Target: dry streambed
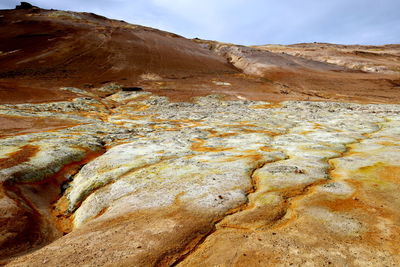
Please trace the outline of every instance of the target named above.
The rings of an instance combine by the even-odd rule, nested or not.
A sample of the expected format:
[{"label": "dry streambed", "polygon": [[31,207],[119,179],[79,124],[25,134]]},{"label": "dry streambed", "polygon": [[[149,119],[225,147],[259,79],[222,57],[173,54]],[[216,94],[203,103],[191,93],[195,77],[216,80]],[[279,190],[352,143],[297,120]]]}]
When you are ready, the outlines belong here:
[{"label": "dry streambed", "polygon": [[0,114],[9,119],[27,118],[69,120],[70,126],[44,132],[22,133],[0,139],[1,222],[2,222],[0,245],[4,262],[14,256],[9,266],[68,265],[195,265],[308,265],[395,266],[399,264],[400,186],[400,107],[396,105],[361,105],[357,104],[290,101],[275,105],[259,101],[224,101],[218,96],[199,97],[192,103],[170,103],[167,99],[144,92],[119,92],[100,101],[85,96],[66,103],[1,105]]}]

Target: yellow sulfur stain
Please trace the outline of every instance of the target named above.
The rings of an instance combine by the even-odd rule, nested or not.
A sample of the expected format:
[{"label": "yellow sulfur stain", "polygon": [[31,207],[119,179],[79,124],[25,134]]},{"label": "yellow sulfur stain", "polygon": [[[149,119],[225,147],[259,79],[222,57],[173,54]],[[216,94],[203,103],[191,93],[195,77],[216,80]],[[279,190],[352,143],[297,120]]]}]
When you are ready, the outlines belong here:
[{"label": "yellow sulfur stain", "polygon": [[220,152],[230,150],[233,148],[227,147],[210,147],[204,146],[204,145],[206,141],[201,139],[196,138],[192,140],[195,141],[192,145],[191,148],[193,151],[202,152]]},{"label": "yellow sulfur stain", "polygon": [[364,181],[375,184],[381,185],[391,183],[396,184],[400,184],[400,166],[394,165],[387,165],[383,162],[379,162],[374,165],[363,167],[351,173],[351,177],[356,177]]},{"label": "yellow sulfur stain", "polygon": [[282,104],[280,103],[270,103],[272,104],[256,105],[251,106],[251,108],[256,109],[267,109],[278,108],[282,107]]}]

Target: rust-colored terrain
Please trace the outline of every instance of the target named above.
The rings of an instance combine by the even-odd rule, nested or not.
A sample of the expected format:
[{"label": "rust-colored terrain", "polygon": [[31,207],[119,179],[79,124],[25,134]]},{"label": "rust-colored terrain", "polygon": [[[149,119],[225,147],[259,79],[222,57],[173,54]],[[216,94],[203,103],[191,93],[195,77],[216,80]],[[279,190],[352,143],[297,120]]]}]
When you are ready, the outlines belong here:
[{"label": "rust-colored terrain", "polygon": [[264,45],[250,47],[196,39],[191,40],[171,33],[102,17],[94,14],[42,9],[28,6],[24,9],[0,10],[0,265],[19,266],[400,266],[400,260],[400,70],[400,45],[358,46],[326,44]]},{"label": "rust-colored terrain", "polygon": [[[0,103],[17,103],[53,101],[73,98],[73,93],[58,91],[59,87],[66,86],[84,87],[88,89],[112,82],[128,86],[140,85],[151,91],[182,101],[195,96],[217,93],[225,94],[233,98],[240,96],[250,99],[275,101],[288,100],[328,100],[353,101],[371,103],[396,103],[399,99],[399,79],[400,49],[399,45],[375,47],[346,46],[342,49],[335,49],[330,45],[261,46],[253,49],[247,48],[246,54],[251,60],[261,57],[270,64],[270,68],[256,72],[256,77],[246,74],[240,69],[229,63],[229,59],[211,52],[205,40],[201,47],[195,42],[173,34],[137,25],[131,25],[121,21],[110,20],[93,14],[36,9],[26,10],[1,10],[0,17]],[[375,66],[374,73],[360,71],[361,67],[356,68],[342,62],[346,60],[364,66],[368,64]],[[220,80],[230,83],[229,87],[212,83]],[[266,50],[278,53],[262,53]]]},{"label": "rust-colored terrain", "polygon": [[222,58],[205,49],[200,48],[197,44],[180,36],[141,26],[132,25],[119,21],[111,20],[92,14],[55,11],[49,10],[33,9],[29,10],[11,10],[1,11],[0,46],[0,53],[1,102],[6,103],[51,101],[71,98],[71,94],[58,92],[58,88],[62,86],[76,86],[89,88],[112,82],[117,82],[128,86],[137,83],[141,75],[147,75],[151,80],[155,74],[166,79],[178,80],[196,76],[219,75],[238,72]]}]

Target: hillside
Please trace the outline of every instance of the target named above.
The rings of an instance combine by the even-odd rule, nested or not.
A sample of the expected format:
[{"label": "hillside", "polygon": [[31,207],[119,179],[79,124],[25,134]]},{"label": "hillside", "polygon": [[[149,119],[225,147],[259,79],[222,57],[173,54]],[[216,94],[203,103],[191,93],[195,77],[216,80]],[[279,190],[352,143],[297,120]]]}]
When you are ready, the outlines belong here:
[{"label": "hillside", "polygon": [[[225,52],[219,54],[209,50],[208,41],[189,40],[174,34],[110,19],[87,13],[78,13],[34,8],[23,10],[0,10],[0,103],[13,103],[38,102],[70,99],[74,96],[71,92],[60,91],[58,87],[73,86],[89,89],[97,88],[112,82],[127,86],[140,86],[158,94],[167,96],[174,100],[186,101],[195,96],[204,96],[211,93],[225,94],[231,99],[243,98],[255,100],[279,101],[284,100],[329,100],[352,101],[368,103],[394,103],[399,100],[399,83],[398,66],[399,47],[397,45],[374,48],[362,53],[359,46],[347,46],[344,52],[331,52],[330,46],[320,48],[314,44],[287,46],[261,46],[254,48],[229,45],[241,62],[230,62],[231,54]],[[348,60],[369,66],[372,59],[376,73],[362,72],[362,66],[356,68],[342,62],[343,54],[351,54]],[[226,45],[215,42],[217,47]],[[320,53],[330,55],[322,57]],[[231,84],[223,86],[223,82]]]},{"label": "hillside", "polygon": [[[26,10],[9,10],[1,11],[0,30],[0,49],[1,53],[0,70],[0,84],[3,88],[1,97],[3,104],[7,98],[14,102],[20,97],[30,97],[32,101],[53,100],[70,96],[55,90],[62,86],[84,86],[88,88],[108,83],[112,81],[129,86],[141,79],[153,79],[159,77],[167,79],[179,79],[194,76],[220,75],[226,73],[238,73],[233,67],[226,63],[224,59],[200,47],[191,41],[177,35],[141,26],[128,24],[120,21],[110,20],[93,14],[39,9],[30,9]],[[39,94],[35,94],[35,90],[40,90]],[[29,101],[29,98],[20,101]]]}]

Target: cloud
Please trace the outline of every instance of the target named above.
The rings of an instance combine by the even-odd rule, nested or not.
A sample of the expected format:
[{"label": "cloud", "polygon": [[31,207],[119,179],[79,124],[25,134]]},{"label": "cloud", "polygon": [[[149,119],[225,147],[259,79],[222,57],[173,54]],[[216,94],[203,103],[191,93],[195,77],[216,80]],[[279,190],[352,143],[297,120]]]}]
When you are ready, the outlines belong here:
[{"label": "cloud", "polygon": [[[348,44],[360,43],[367,44],[400,43],[400,17],[397,13],[400,8],[400,0],[332,0],[328,1],[302,0],[284,0],[280,1],[270,0],[205,0],[201,1],[189,0],[89,0],[60,0],[56,1],[46,0],[32,0],[31,4],[46,8],[93,12],[112,18],[119,19],[177,33],[190,38],[196,37],[243,44],[289,43],[308,42],[328,42]],[[8,0],[2,0],[0,8],[12,8],[20,1]]]},{"label": "cloud", "polygon": [[18,3],[19,5],[19,1],[9,0],[4,0],[0,2],[0,9],[10,9],[14,8]]}]

